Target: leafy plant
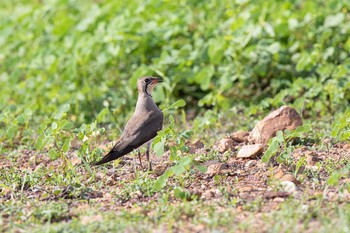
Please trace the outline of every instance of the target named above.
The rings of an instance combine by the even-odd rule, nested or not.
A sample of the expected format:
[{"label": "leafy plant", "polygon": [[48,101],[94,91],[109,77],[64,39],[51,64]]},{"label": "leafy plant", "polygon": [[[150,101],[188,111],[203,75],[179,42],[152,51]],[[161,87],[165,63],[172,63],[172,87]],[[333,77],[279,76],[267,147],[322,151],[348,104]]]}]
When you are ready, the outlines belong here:
[{"label": "leafy plant", "polygon": [[287,130],[283,131],[285,132],[279,131],[277,132],[275,137],[269,140],[268,147],[266,151],[262,157],[262,161],[265,163],[269,162],[270,159],[278,153],[279,153],[277,160],[279,162],[287,161],[291,158],[289,157],[293,150],[293,147],[289,146],[288,143],[292,140],[298,137],[301,137],[306,133],[310,132],[311,128],[310,125],[306,124],[296,128],[296,129],[291,131]]},{"label": "leafy plant", "polygon": [[334,121],[332,125],[332,127],[331,136],[340,140],[341,141],[349,141],[350,139],[350,112],[349,110],[345,112],[338,115]]},{"label": "leafy plant", "polygon": [[[169,146],[170,156],[171,161],[175,162],[175,165],[168,169],[159,177],[155,183],[154,188],[157,190],[159,190],[166,185],[167,180],[174,175],[180,179],[182,178],[181,175],[185,172],[194,167],[201,171],[205,171],[206,168],[202,167],[198,162],[194,160],[194,157],[189,154],[189,148],[186,144],[186,140],[190,139],[194,132],[190,130],[185,130],[181,132],[177,132],[173,115],[169,115],[169,124],[166,128],[159,132],[155,139],[153,141],[153,148],[157,156],[163,156],[166,144],[166,141]],[[169,110],[185,106],[185,101],[179,100],[163,110],[166,115]]]}]

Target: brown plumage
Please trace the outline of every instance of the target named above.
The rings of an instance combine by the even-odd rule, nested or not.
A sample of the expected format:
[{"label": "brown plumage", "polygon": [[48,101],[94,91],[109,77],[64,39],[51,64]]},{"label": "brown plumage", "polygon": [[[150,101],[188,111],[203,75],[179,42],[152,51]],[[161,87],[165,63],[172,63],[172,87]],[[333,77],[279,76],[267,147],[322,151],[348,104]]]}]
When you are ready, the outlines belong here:
[{"label": "brown plumage", "polygon": [[[136,107],[135,111],[133,115],[127,123],[123,132],[113,149],[98,162],[95,164],[98,165],[103,164],[108,162],[119,158],[125,155],[144,144],[152,139],[156,136],[158,131],[162,129],[163,121],[163,115],[161,111],[154,102],[152,98],[151,93],[153,89],[157,83],[162,82],[162,78],[147,77],[143,77],[138,80],[138,98]],[[147,157],[149,161],[149,154],[148,147],[147,152]],[[150,169],[150,162],[149,167]]]}]

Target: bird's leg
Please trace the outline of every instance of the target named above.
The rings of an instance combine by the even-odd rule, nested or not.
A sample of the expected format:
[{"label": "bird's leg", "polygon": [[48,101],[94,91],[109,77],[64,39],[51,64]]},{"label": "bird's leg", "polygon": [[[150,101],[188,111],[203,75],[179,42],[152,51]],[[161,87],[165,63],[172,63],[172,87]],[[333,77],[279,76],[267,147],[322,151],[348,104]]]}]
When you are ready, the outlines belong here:
[{"label": "bird's leg", "polygon": [[149,156],[150,149],[151,143],[151,141],[147,143],[147,147],[146,154],[148,165],[148,171],[152,171],[152,167],[151,162]]},{"label": "bird's leg", "polygon": [[142,170],[143,168],[141,160],[141,156],[140,149],[138,149],[138,156],[141,168]]}]

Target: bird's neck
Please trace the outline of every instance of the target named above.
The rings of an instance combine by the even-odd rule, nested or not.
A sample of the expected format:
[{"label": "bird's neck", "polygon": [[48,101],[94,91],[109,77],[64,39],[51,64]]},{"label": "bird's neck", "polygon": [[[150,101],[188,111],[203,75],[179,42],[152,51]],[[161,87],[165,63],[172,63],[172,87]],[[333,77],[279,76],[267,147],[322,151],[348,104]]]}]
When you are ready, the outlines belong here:
[{"label": "bird's neck", "polygon": [[151,96],[146,94],[147,93],[140,93],[138,97],[138,98],[135,111],[138,112],[142,112],[147,111],[154,108],[155,107],[157,107],[154,102]]}]

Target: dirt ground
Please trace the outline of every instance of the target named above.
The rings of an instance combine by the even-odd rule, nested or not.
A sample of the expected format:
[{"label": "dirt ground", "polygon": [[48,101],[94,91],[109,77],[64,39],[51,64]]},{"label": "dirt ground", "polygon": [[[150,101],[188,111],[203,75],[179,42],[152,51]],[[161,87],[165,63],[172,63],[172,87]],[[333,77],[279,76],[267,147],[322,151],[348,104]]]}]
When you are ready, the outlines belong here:
[{"label": "dirt ground", "polygon": [[[258,201],[258,208],[253,209],[256,216],[255,224],[263,229],[263,224],[260,216],[264,213],[271,212],[279,208],[279,204],[289,198],[299,199],[307,197],[307,201],[311,202],[319,196],[323,196],[324,200],[341,204],[350,202],[350,193],[345,190],[340,194],[336,187],[327,186],[327,180],[330,176],[326,168],[330,163],[338,169],[342,169],[350,158],[350,144],[340,143],[321,149],[303,146],[296,149],[293,153],[293,164],[302,159],[306,162],[297,169],[294,165],[288,166],[272,162],[268,164],[262,163],[259,157],[254,159],[240,159],[235,157],[236,151],[228,152],[223,156],[219,155],[217,160],[209,160],[202,163],[208,167],[206,174],[198,171],[193,171],[190,179],[186,179],[184,187],[190,195],[188,201],[195,199],[201,200],[205,203],[209,203],[218,205],[219,210],[225,211],[225,201],[230,200],[236,200],[236,213],[240,213],[237,222],[243,221],[253,211],[247,208],[247,204]],[[69,185],[60,190],[60,194],[55,193],[57,187],[37,181],[36,184],[22,183],[21,187],[16,187],[17,191],[22,190],[28,199],[34,199],[44,202],[66,199],[70,202],[73,217],[77,210],[88,204],[77,201],[82,199],[98,203],[101,211],[117,210],[144,211],[135,208],[135,204],[146,205],[159,198],[159,193],[146,194],[141,191],[134,191],[126,195],[120,194],[115,195],[116,190],[122,190],[127,188],[129,182],[134,181],[138,175],[134,172],[145,173],[145,160],[142,171],[135,153],[123,157],[117,165],[108,164],[104,170],[96,167],[91,168],[97,172],[92,178],[72,151],[69,158],[77,173],[83,176],[82,182],[92,187],[80,192],[75,192],[73,187]],[[2,160],[0,164],[1,171],[7,172],[11,169],[22,176],[26,171],[33,172],[44,167],[54,170],[61,166],[61,160],[52,161],[44,154],[37,154],[33,151],[22,150],[16,161]],[[153,155],[151,159],[154,171],[147,174],[149,179],[156,179],[173,164],[169,160],[168,152],[164,156],[160,157]],[[2,186],[1,190],[4,195],[0,199],[0,205],[16,198],[13,190]],[[211,149],[205,148],[192,148],[195,153],[202,154],[208,153]],[[170,195],[169,202],[175,205],[183,200]],[[188,229],[195,232],[203,231],[200,226],[192,226],[189,222]],[[350,183],[350,176],[339,179],[340,184]],[[4,213],[2,217],[4,222],[9,221],[12,217]],[[176,185],[176,181],[170,178],[166,186]],[[42,179],[48,179],[51,174],[47,172]]]}]

